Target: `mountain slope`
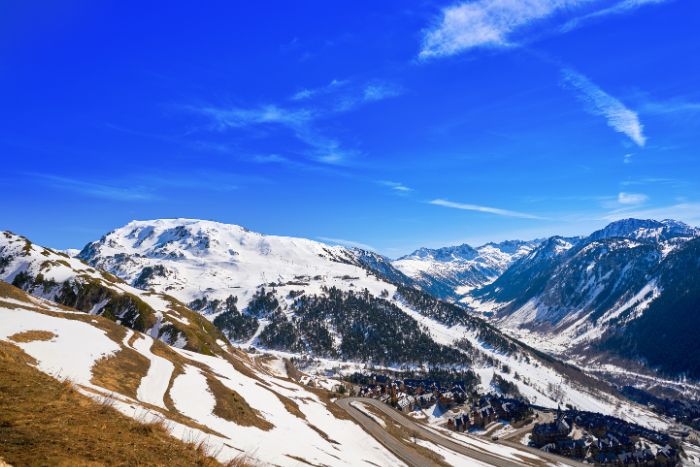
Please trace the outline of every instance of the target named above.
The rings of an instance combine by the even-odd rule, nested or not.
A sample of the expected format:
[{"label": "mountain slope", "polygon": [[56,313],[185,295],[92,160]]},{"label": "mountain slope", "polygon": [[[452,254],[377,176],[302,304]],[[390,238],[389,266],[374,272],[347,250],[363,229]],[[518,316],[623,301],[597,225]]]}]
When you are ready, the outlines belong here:
[{"label": "mountain slope", "polygon": [[[698,271],[694,269],[697,240],[700,230],[675,221],[649,221],[629,219],[613,223],[575,244],[567,243],[556,237],[551,238],[526,257],[515,263],[496,281],[472,293],[469,304],[495,313],[494,319],[502,326],[516,330],[525,330],[546,337],[554,350],[574,356],[586,353],[590,356],[590,344],[614,354],[645,361],[670,374],[690,372],[697,378],[700,374],[692,365],[678,365],[681,354],[689,349],[672,346],[663,353],[653,351],[647,343],[656,341],[642,331],[651,332],[650,322],[666,326],[668,342],[676,338],[681,342],[690,342],[693,327],[672,326],[682,315],[688,323],[694,322],[699,311],[693,298],[700,287],[697,283]],[[647,311],[654,309],[653,313],[647,316]]]},{"label": "mountain slope", "polygon": [[224,335],[206,319],[190,310],[177,300],[167,295],[144,291],[130,286],[117,277],[89,266],[78,259],[35,244],[23,237],[7,232],[0,232],[0,279],[16,286],[34,295],[92,314],[98,314],[176,346],[199,352],[210,354],[221,352],[228,344]]},{"label": "mountain slope", "polygon": [[601,347],[631,358],[642,358],[652,366],[662,368],[671,374],[686,375],[696,379],[700,378],[700,348],[698,344],[697,331],[700,327],[700,286],[697,281],[700,276],[700,238],[695,238],[669,254],[654,273],[654,286],[660,291],[655,299],[651,301],[643,313],[624,327],[611,326],[601,340]]},{"label": "mountain slope", "polygon": [[468,291],[492,282],[506,270],[509,265],[526,255],[539,244],[539,241],[524,242],[515,240],[498,243],[490,243],[474,248],[466,244],[438,249],[432,249],[422,248],[406,256],[400,258],[392,262],[393,266],[416,281],[422,288],[438,298],[454,300],[461,298]]},{"label": "mountain slope", "polygon": [[381,365],[397,369],[439,367],[471,372],[474,383],[487,392],[496,377],[509,381],[533,402],[551,407],[566,404],[643,420],[650,424],[659,422],[645,411],[622,402],[610,387],[527,347],[502,333],[480,318],[471,315],[462,307],[440,301],[415,287],[412,281],[380,257],[360,250],[332,247],[309,240],[269,236],[250,232],[240,227],[205,221],[178,219],[133,222],[86,246],[80,256],[95,266],[103,267],[136,285],[174,293],[218,325],[244,348],[251,345],[290,356],[313,357],[309,367],[318,370],[346,368],[349,373],[367,365]]},{"label": "mountain slope", "polygon": [[231,338],[241,343],[260,345],[266,348],[299,353],[307,352],[323,357],[366,361],[387,364],[427,364],[426,350],[445,364],[459,366],[466,357],[463,353],[437,344],[391,301],[398,284],[408,284],[410,280],[390,265],[383,257],[361,250],[350,250],[304,239],[261,235],[238,226],[206,221],[176,219],[172,220],[135,221],[86,246],[78,256],[94,266],[118,275],[137,287],[173,294],[207,316]]},{"label": "mountain slope", "polygon": [[[52,378],[34,367],[37,361],[21,350],[13,339],[25,342],[34,337],[47,338],[35,331],[13,336],[6,341],[0,340],[0,403],[2,443],[0,447],[0,465],[6,466],[3,459],[12,465],[121,465],[166,464],[176,466],[209,466],[221,465],[194,444],[187,444],[170,436],[164,423],[142,423],[82,394],[69,383]],[[119,446],[129,446],[129,450],[114,448]]]},{"label": "mountain slope", "polygon": [[[36,362],[36,368],[53,377],[67,380],[74,390],[143,423],[158,423],[173,436],[185,441],[199,443],[223,463],[243,455],[252,463],[284,465],[296,462],[329,465],[402,465],[397,459],[329,402],[324,395],[291,380],[276,361],[254,361],[242,354],[205,355],[167,346],[145,334],[130,330],[103,317],[86,314],[31,297],[16,288],[0,282],[0,343],[11,342]],[[112,444],[113,450],[125,448]]]}]

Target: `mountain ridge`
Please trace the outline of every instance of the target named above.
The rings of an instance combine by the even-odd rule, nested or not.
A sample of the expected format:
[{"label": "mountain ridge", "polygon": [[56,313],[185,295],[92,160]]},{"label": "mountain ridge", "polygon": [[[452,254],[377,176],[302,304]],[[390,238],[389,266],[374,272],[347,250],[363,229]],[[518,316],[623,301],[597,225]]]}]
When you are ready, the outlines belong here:
[{"label": "mountain ridge", "polygon": [[[698,309],[690,297],[698,291],[694,281],[688,282],[678,274],[682,271],[696,278],[700,273],[688,251],[698,243],[700,230],[677,221],[662,221],[627,219],[615,222],[564,248],[555,248],[562,240],[553,236],[527,257],[515,263],[493,283],[471,293],[466,302],[489,313],[500,328],[514,330],[519,337],[527,339],[527,333],[548,338],[555,353],[585,360],[591,358],[591,346],[612,354],[645,362],[669,376],[687,373],[700,379],[700,371],[691,364],[682,365],[682,354],[665,351],[666,363],[645,343],[640,330],[650,318],[645,314],[649,308],[653,309],[657,322],[664,323],[663,314],[670,322],[677,313],[675,308],[668,304],[662,312],[660,303],[672,303],[668,296],[689,297],[684,303],[684,311],[696,317]],[[675,327],[675,337],[681,342],[686,342],[693,330]],[[690,347],[684,343],[677,352],[687,352]],[[665,335],[671,349],[674,336]],[[686,283],[685,289],[676,288],[677,283]]]}]

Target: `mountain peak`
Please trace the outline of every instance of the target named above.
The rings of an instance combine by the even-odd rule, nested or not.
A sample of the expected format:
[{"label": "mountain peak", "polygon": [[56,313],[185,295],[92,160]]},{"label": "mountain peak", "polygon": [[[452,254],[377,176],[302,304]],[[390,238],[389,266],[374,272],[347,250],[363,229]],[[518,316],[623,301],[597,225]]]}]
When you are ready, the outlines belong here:
[{"label": "mountain peak", "polygon": [[450,246],[434,249],[423,247],[416,250],[412,253],[398,259],[398,260],[411,259],[430,259],[442,262],[457,260],[464,260],[471,259],[477,256],[478,254],[477,250],[465,243],[460,245]]},{"label": "mountain peak", "polygon": [[589,236],[588,240],[591,241],[601,240],[609,238],[619,237],[637,240],[647,240],[666,241],[675,238],[692,238],[700,235],[700,229],[688,225],[680,221],[669,219],[659,221],[651,219],[642,219],[628,218],[612,222],[604,228],[593,233]]}]

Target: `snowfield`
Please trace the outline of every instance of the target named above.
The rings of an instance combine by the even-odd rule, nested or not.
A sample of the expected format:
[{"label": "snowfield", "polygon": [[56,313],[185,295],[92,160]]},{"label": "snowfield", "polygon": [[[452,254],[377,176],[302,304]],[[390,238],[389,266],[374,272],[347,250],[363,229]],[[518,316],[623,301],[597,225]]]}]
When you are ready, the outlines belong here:
[{"label": "snowfield", "polygon": [[323,286],[357,290],[368,289],[375,295],[390,286],[355,264],[348,264],[353,258],[349,249],[301,238],[268,235],[252,232],[240,226],[208,221],[185,219],[161,219],[150,221],[134,221],[109,233],[99,241],[89,244],[80,254],[81,258],[132,283],[138,279],[144,268],[162,266],[165,275],[155,274],[148,280],[148,286],[159,292],[167,293],[186,303],[201,297],[223,300],[232,295],[238,297],[238,307],[243,309],[260,285],[276,284],[282,297],[289,291],[302,289],[311,294],[319,294]]},{"label": "snowfield", "polygon": [[152,404],[165,409],[163,398],[168,388],[171,376],[174,370],[174,364],[164,358],[154,355],[151,351],[153,340],[144,336],[137,339],[132,348],[149,359],[150,363],[147,375],[141,381],[137,395],[138,399],[144,402]]},{"label": "snowfield", "polygon": [[[176,350],[185,361],[184,372],[176,377],[169,393],[177,412],[219,434],[213,435],[171,419],[168,425],[173,435],[185,441],[199,440],[205,442],[221,461],[226,461],[242,455],[261,463],[289,465],[299,459],[316,464],[333,465],[404,465],[353,422],[336,418],[316,394],[286,378],[281,378],[248,366],[251,375],[242,374],[228,361],[220,357],[211,357],[183,350]],[[110,391],[92,383],[92,369],[96,361],[120,350],[133,335],[129,330],[121,342],[115,342],[102,330],[87,322],[46,314],[52,307],[39,307],[32,299],[7,301],[0,296],[0,339],[12,342],[38,361],[39,370],[57,378],[67,378],[83,393],[100,401],[106,397],[112,399],[115,407],[126,415],[147,421],[168,417],[168,410],[157,412],[149,408],[150,404],[165,409],[163,400],[174,367],[173,363],[152,353],[153,338],[138,332],[132,348],[151,362],[147,373],[139,385],[136,399]],[[273,427],[268,431],[252,426],[242,426],[213,414],[216,401],[201,368],[205,368],[210,376],[216,377],[223,385],[235,391]],[[56,336],[49,340],[16,343],[9,338],[23,331],[49,331]],[[302,416],[290,412],[280,398],[286,398],[298,406]],[[104,318],[93,318],[96,322]]]}]

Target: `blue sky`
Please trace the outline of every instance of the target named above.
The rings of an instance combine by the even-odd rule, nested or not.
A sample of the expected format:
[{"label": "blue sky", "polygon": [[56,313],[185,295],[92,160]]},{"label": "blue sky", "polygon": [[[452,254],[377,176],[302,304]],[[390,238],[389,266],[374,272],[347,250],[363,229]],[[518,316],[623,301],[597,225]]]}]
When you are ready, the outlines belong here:
[{"label": "blue sky", "polygon": [[244,225],[252,230],[367,246],[393,257],[423,246],[586,233],[620,217],[673,218],[700,224],[700,87],[700,5],[692,0],[480,0],[464,2],[207,2],[206,6],[167,3],[70,1],[44,5],[42,10],[25,2],[4,5],[0,21],[0,130],[2,227],[57,248],[78,247],[131,220],[167,217],[203,218]]}]

